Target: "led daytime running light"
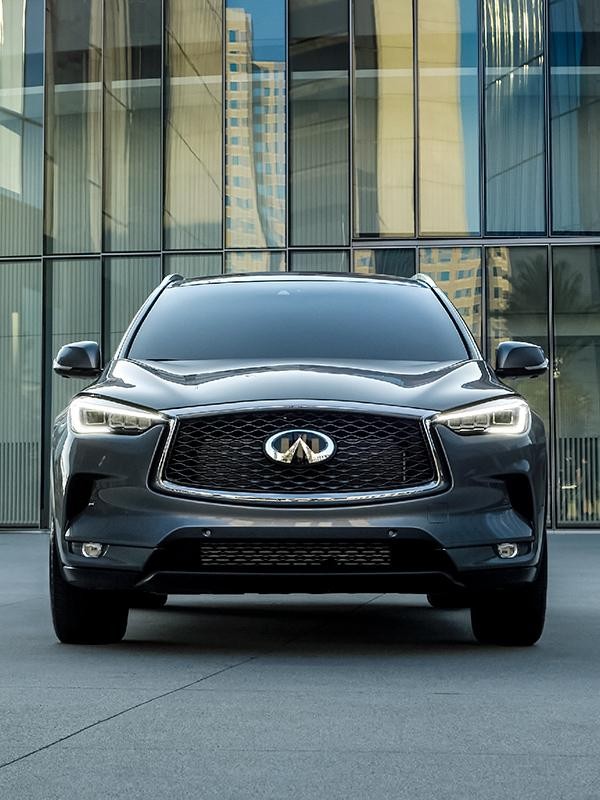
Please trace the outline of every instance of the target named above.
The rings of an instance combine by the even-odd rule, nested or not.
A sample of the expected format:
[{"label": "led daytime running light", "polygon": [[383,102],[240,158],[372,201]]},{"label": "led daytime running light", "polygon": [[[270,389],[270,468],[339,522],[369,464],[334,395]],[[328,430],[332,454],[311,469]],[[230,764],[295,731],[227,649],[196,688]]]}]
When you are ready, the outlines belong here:
[{"label": "led daytime running light", "polygon": [[442,414],[437,416],[434,421],[445,425],[456,433],[465,434],[479,434],[483,433],[506,434],[523,434],[529,429],[530,421],[530,412],[529,407],[525,401],[518,399],[509,399],[488,402],[456,411]]},{"label": "led daytime running light", "polygon": [[160,414],[110,401],[84,397],[74,398],[69,408],[69,416],[71,427],[74,432],[82,434],[136,434],[144,432],[156,424],[165,421],[164,417]]}]

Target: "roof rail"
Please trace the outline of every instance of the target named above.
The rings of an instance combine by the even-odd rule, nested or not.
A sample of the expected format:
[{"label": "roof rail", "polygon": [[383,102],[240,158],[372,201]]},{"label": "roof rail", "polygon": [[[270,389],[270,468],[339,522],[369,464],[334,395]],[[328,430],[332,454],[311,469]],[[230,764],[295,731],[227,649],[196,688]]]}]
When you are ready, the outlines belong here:
[{"label": "roof rail", "polygon": [[424,273],[419,272],[412,276],[411,275],[411,279],[427,285],[431,288],[437,289],[438,287],[435,281],[428,275]]}]

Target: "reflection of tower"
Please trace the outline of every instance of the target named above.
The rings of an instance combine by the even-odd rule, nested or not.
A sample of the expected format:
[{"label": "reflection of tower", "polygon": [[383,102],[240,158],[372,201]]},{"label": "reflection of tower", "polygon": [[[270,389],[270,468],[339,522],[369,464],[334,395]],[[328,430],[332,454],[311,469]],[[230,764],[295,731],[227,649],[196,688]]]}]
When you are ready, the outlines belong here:
[{"label": "reflection of tower", "polygon": [[489,319],[490,339],[490,352],[493,353],[500,342],[512,338],[506,316],[511,296],[511,279],[512,275],[510,255],[510,249],[505,247],[491,247],[486,250],[489,301],[490,307]]},{"label": "reflection of tower", "polygon": [[482,272],[480,250],[476,247],[458,247],[446,248],[422,248],[420,252],[420,271],[430,275],[453,303],[477,339],[481,330],[482,286]]},{"label": "reflection of tower", "polygon": [[263,231],[267,245],[275,246],[284,244],[285,238],[285,168],[284,139],[285,67],[283,63],[262,61],[253,63],[253,94],[257,94],[257,99],[253,104],[254,160],[259,213]]},{"label": "reflection of tower", "polygon": [[285,79],[285,64],[274,61],[253,61],[253,35],[251,15],[243,9],[228,8],[227,12],[226,99],[226,219],[228,246],[253,247],[281,246],[284,242],[285,210],[285,161],[284,157]]}]

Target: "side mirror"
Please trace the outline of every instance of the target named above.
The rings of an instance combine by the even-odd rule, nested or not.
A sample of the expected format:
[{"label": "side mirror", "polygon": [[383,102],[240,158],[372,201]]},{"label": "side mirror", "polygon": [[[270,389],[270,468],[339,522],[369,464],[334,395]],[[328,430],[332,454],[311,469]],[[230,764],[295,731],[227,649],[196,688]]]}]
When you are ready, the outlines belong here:
[{"label": "side mirror", "polygon": [[98,377],[102,371],[102,364],[100,347],[96,342],[88,341],[82,341],[65,345],[60,349],[53,363],[53,369],[55,373],[63,377],[92,378]]},{"label": "side mirror", "polygon": [[548,367],[548,361],[541,347],[530,343],[506,341],[499,344],[496,353],[496,375],[500,378],[523,377],[534,377],[544,374]]}]

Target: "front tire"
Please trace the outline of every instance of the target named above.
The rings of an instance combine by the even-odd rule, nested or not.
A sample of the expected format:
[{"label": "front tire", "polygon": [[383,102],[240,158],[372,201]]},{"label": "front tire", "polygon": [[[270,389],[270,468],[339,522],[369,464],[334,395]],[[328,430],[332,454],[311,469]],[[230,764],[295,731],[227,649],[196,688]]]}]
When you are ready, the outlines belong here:
[{"label": "front tire", "polygon": [[124,597],[116,592],[87,590],[72,586],[64,578],[55,540],[51,536],[50,543],[49,576],[52,617],[55,633],[60,642],[67,644],[106,644],[120,642],[126,633],[129,608]]},{"label": "front tire", "polygon": [[545,621],[548,577],[546,534],[544,534],[538,572],[534,581],[529,585],[506,588],[491,592],[474,599],[471,609],[471,622],[475,638],[482,644],[525,647],[534,645],[542,635]]}]

